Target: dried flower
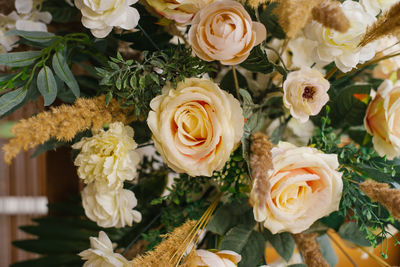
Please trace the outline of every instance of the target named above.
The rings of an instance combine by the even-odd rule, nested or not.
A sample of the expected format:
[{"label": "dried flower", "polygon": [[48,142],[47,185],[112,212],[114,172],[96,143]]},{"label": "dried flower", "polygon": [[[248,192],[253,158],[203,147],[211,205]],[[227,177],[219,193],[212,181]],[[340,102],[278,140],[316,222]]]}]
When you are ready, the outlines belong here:
[{"label": "dried flower", "polygon": [[388,184],[383,183],[379,183],[375,181],[371,180],[367,180],[360,184],[360,188],[372,201],[381,203],[385,207],[386,207],[396,220],[400,220],[400,190],[391,188]]},{"label": "dried flower", "polygon": [[318,234],[314,233],[310,234],[299,233],[301,234],[298,234],[292,235],[298,248],[303,256],[305,263],[308,267],[328,267],[330,266],[326,261],[321,253],[319,244],[316,242],[315,238],[316,238]]},{"label": "dried flower", "polygon": [[358,46],[364,46],[372,42],[385,36],[391,35],[395,36],[400,33],[400,1],[390,8],[387,12],[380,16],[378,20],[371,26],[367,30],[367,31],[361,40]]},{"label": "dried flower", "polygon": [[16,136],[10,140],[10,142],[3,147],[5,160],[9,165],[12,159],[19,153],[21,149],[27,150],[42,144],[51,138],[55,138],[60,141],[71,141],[77,133],[90,129],[95,132],[102,128],[104,124],[116,121],[120,121],[126,124],[136,119],[135,117],[127,117],[132,109],[121,109],[117,101],[112,100],[106,108],[105,95],[102,96],[90,99],[78,98],[73,105],[62,105],[58,107],[54,107],[49,111],[43,112],[33,117],[19,121],[10,131]]},{"label": "dried flower", "polygon": [[312,13],[313,19],[317,21],[326,27],[331,28],[337,31],[341,32],[345,32],[349,29],[350,25],[349,21],[343,12],[340,6],[340,2],[331,0],[325,0],[317,6],[313,8]]}]

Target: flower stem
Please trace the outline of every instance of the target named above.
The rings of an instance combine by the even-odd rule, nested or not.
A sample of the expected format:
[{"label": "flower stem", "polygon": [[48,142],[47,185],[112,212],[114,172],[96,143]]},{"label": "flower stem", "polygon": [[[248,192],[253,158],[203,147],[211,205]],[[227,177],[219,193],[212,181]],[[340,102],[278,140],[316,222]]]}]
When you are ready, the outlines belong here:
[{"label": "flower stem", "polygon": [[234,81],[237,97],[240,101],[242,101],[241,96],[239,90],[239,84],[237,76],[236,69],[234,65],[232,65],[232,70]]},{"label": "flower stem", "polygon": [[325,79],[327,79],[327,80],[331,77],[337,72],[338,68],[336,67],[335,67],[326,75]]}]

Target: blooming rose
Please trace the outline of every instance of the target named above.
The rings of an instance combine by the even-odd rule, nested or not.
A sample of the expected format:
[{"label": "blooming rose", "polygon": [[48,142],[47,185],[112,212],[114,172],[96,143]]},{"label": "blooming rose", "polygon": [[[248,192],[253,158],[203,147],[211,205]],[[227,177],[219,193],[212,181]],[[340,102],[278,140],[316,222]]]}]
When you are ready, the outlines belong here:
[{"label": "blooming rose", "polygon": [[137,26],[140,16],[137,10],[130,6],[139,0],[75,0],[76,7],[81,10],[82,16],[82,24],[87,28],[91,29],[93,35],[98,38],[104,38],[109,34],[114,26],[128,30],[132,30]]},{"label": "blooming rose", "polygon": [[194,18],[189,33],[189,40],[196,55],[203,60],[208,61],[219,60],[222,64],[229,65],[235,65],[241,63],[248,57],[250,52],[253,47],[259,44],[266,39],[266,30],[263,24],[256,22],[252,22],[251,17],[240,3],[230,0],[222,0],[210,4],[198,12]]},{"label": "blooming rose", "polygon": [[237,265],[241,260],[241,256],[235,252],[227,250],[225,250],[219,251],[214,253],[209,251],[200,249],[201,250],[196,250],[196,253],[199,258],[198,259],[197,266],[200,267],[230,267],[237,266]]},{"label": "blooming rose", "polygon": [[265,203],[259,203],[259,197],[253,189],[251,195],[252,202],[254,203],[253,210],[256,221],[264,221],[264,226],[270,230],[273,234],[287,231],[293,233],[299,233],[309,228],[318,219],[325,216],[338,209],[343,186],[341,178],[341,173],[336,171],[339,165],[336,154],[325,154],[313,148],[307,147],[297,147],[289,143],[280,142],[277,147],[272,150],[272,157],[273,169],[270,170],[265,181],[266,185],[266,195],[261,197],[265,199]]},{"label": "blooming rose", "polygon": [[370,43],[363,47],[359,47],[359,44],[366,31],[367,27],[374,23],[376,19],[373,15],[367,13],[359,3],[350,0],[346,0],[341,6],[345,16],[349,19],[351,26],[345,33],[338,32],[332,29],[323,27],[323,25],[315,21],[313,21],[305,26],[305,34],[310,39],[318,42],[318,46],[314,50],[314,56],[317,63],[327,64],[333,61],[335,62],[337,67],[343,72],[347,72],[356,67],[356,65],[371,59],[375,54],[375,43]]},{"label": "blooming rose", "polygon": [[327,92],[330,87],[329,81],[324,78],[321,73],[308,67],[303,67],[298,71],[290,72],[283,84],[284,95],[283,98],[284,105],[289,108],[292,116],[302,122],[306,122],[309,118],[310,115],[317,115],[325,104],[329,101],[329,96]]},{"label": "blooming rose", "polygon": [[373,137],[372,142],[373,140],[374,147],[380,156],[386,155],[388,159],[392,159],[395,157],[400,155],[400,85],[398,82],[395,86],[390,80],[385,80],[378,89],[376,96],[370,103],[367,109],[364,120],[364,124],[367,130]]},{"label": "blooming rose", "polygon": [[[391,75],[399,69],[400,69],[400,55],[395,57],[391,57],[384,60],[379,61],[378,65],[374,68],[373,73],[374,77],[384,79],[389,79]],[[377,41],[377,50],[384,56],[394,54],[400,50],[399,38],[393,37],[386,37],[382,38]]]},{"label": "blooming rose", "polygon": [[178,84],[176,90],[166,86],[162,95],[158,96],[151,101],[150,106],[153,111],[150,111],[147,122],[153,134],[153,138],[156,148],[163,158],[172,169],[180,173],[185,172],[192,176],[204,175],[211,176],[215,170],[220,170],[229,158],[235,146],[240,140],[243,133],[244,119],[239,101],[230,94],[222,90],[214,83],[207,79],[190,78]]},{"label": "blooming rose", "polygon": [[91,220],[96,222],[99,226],[107,228],[108,227],[118,227],[131,226],[133,221],[136,222],[141,222],[141,213],[133,209],[137,204],[137,199],[132,191],[120,188],[116,190],[111,190],[106,186],[101,186],[91,183],[84,188],[82,192],[82,201],[86,216]]},{"label": "blooming rose", "polygon": [[148,4],[154,8],[160,14],[168,19],[176,21],[178,24],[185,25],[191,22],[195,14],[204,7],[215,0],[154,0],[147,0]]},{"label": "blooming rose", "polygon": [[130,267],[128,260],[124,258],[121,254],[115,253],[113,251],[113,247],[111,241],[104,231],[99,231],[99,238],[90,237],[91,248],[83,251],[77,255],[82,256],[82,259],[86,261],[83,266],[84,267],[96,266],[107,267]]},{"label": "blooming rose", "polygon": [[109,125],[109,129],[106,131],[102,130],[97,134],[89,138],[84,138],[79,142],[73,145],[72,148],[81,150],[74,163],[78,168],[78,176],[87,184],[94,182],[97,184],[104,183],[110,188],[114,188],[121,187],[125,180],[132,180],[137,176],[136,167],[140,160],[140,156],[135,150],[137,145],[133,138],[134,132],[132,128],[128,126],[124,126],[120,121]]},{"label": "blooming rose", "polygon": [[374,16],[376,16],[378,15],[380,11],[384,11],[388,10],[391,6],[398,2],[400,0],[360,0],[361,5],[362,5],[367,12]]}]

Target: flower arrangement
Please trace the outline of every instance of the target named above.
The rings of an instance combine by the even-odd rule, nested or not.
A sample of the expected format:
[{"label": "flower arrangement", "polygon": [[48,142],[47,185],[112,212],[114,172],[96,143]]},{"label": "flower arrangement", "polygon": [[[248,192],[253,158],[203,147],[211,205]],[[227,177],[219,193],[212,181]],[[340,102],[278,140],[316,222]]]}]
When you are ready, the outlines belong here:
[{"label": "flower arrangement", "polygon": [[[72,219],[62,218],[40,221],[32,233],[40,237],[49,225],[63,230],[53,234],[51,239],[16,241],[15,246],[48,256],[18,265],[41,264],[97,266],[146,267],[168,266],[251,267],[272,264],[265,253],[267,244],[271,244],[289,267],[296,246],[301,256],[295,266],[334,266],[338,262],[330,242],[332,232],[359,247],[375,247],[385,242],[399,243],[391,229],[400,229],[400,87],[398,79],[399,63],[400,1],[274,0],[121,0],[29,1],[15,0],[15,12],[0,14],[0,65],[3,70],[0,80],[0,116],[5,117],[30,101],[43,101],[46,111],[17,122],[10,131],[14,136],[3,148],[5,161],[9,164],[20,151],[36,148],[35,155],[64,146],[71,146],[73,160],[83,188]],[[381,263],[389,256],[382,246],[381,255],[372,257]],[[52,250],[54,239],[64,248],[61,252]],[[25,242],[43,242],[32,246]]]}]

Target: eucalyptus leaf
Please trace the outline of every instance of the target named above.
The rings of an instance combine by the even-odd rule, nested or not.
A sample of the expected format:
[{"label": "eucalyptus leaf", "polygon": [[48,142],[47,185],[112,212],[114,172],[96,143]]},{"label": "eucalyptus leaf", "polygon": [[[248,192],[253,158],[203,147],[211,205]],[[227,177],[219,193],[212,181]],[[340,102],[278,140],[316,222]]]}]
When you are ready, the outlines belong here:
[{"label": "eucalyptus leaf", "polygon": [[4,94],[0,97],[0,115],[4,114],[19,104],[24,100],[27,93],[27,89],[23,87],[20,88]]},{"label": "eucalyptus leaf", "polygon": [[3,65],[13,67],[21,67],[28,66],[32,64],[42,55],[42,51],[27,51],[23,52],[13,52],[2,54],[0,54],[0,65]]},{"label": "eucalyptus leaf", "polygon": [[41,31],[30,31],[16,30],[13,30],[9,31],[5,34],[6,36],[11,35],[16,35],[33,42],[44,43],[48,42],[54,39],[55,39],[56,36],[52,33]]},{"label": "eucalyptus leaf", "polygon": [[51,105],[53,103],[57,96],[57,84],[52,71],[48,66],[44,66],[39,72],[38,74],[37,81],[37,86],[41,94],[43,95],[44,99],[44,105],[47,106]]},{"label": "eucalyptus leaf", "polygon": [[333,248],[330,240],[327,234],[325,234],[316,238],[316,239],[320,246],[320,250],[321,250],[323,256],[330,266],[332,267],[336,266],[338,262],[338,258]]},{"label": "eucalyptus leaf", "polygon": [[352,222],[348,222],[348,223],[343,224],[339,229],[338,233],[341,238],[345,240],[349,241],[361,246],[371,246],[370,242],[366,239],[365,234],[360,230],[358,225],[356,223]]},{"label": "eucalyptus leaf", "polygon": [[66,61],[64,56],[64,52],[62,51],[57,51],[54,55],[52,59],[52,65],[55,72],[58,77],[67,84],[67,85],[72,91],[76,98],[80,96],[80,91],[79,86]]}]

